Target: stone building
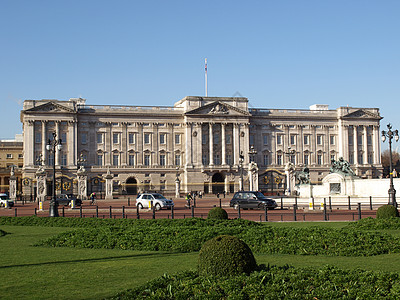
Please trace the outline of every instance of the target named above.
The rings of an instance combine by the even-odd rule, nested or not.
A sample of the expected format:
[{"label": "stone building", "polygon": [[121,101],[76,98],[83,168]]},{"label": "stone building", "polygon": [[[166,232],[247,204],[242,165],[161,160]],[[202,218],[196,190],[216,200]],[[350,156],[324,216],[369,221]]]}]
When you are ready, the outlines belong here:
[{"label": "stone building", "polygon": [[19,192],[21,188],[21,179],[23,164],[23,146],[22,135],[17,135],[14,140],[0,140],[0,192],[5,193],[3,192],[9,193],[9,184],[10,178],[11,170],[12,168],[17,179],[17,187]]},{"label": "stone building", "polygon": [[[79,162],[85,165],[88,176],[88,192],[104,190],[104,176],[107,172],[113,176],[113,190],[120,193],[135,194],[140,191],[153,190],[173,194],[178,183],[182,193],[189,191],[220,192],[233,192],[239,190],[242,181],[245,189],[250,188],[249,175],[250,161],[255,162],[259,189],[272,194],[284,191],[285,187],[284,169],[287,162],[292,162],[298,171],[305,166],[309,167],[311,181],[318,184],[329,171],[331,160],[341,157],[349,161],[358,176],[368,178],[375,178],[381,176],[379,125],[381,119],[378,108],[362,108],[342,107],[332,110],[326,105],[312,105],[309,110],[293,109],[264,109],[248,108],[248,98],[238,97],[202,97],[188,96],[169,107],[99,105],[87,105],[85,99],[74,98],[67,101],[51,100],[25,100],[21,115],[24,137],[24,177],[32,179],[33,184],[40,157],[43,161],[45,170],[52,176],[51,167],[55,158],[56,177],[60,181],[56,190],[72,193],[76,187],[76,174]],[[47,140],[53,138],[53,131],[62,141],[64,148],[53,155],[46,150]]]}]

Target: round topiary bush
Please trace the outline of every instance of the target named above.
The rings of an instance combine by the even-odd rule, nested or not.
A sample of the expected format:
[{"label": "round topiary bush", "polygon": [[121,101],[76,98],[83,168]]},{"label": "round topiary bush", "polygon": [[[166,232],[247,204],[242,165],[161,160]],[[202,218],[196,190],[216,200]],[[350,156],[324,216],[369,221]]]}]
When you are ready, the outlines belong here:
[{"label": "round topiary bush", "polygon": [[384,205],[378,208],[376,215],[377,218],[380,219],[385,219],[389,218],[398,217],[399,215],[399,213],[397,209],[392,205],[391,205],[387,204],[389,205]]},{"label": "round topiary bush", "polygon": [[219,207],[213,207],[208,213],[208,219],[226,220],[228,219],[228,215],[226,211],[223,209]]},{"label": "round topiary bush", "polygon": [[255,270],[257,266],[256,261],[252,252],[248,245],[237,237],[225,235],[221,235],[205,242],[202,247],[199,254],[199,275],[218,276],[227,276],[238,275],[244,273],[248,274]]}]

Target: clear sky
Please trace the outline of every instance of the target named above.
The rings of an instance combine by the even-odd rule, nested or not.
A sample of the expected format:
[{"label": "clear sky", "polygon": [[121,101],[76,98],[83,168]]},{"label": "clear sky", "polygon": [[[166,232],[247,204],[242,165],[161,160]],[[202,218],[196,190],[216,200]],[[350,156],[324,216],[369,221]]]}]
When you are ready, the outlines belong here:
[{"label": "clear sky", "polygon": [[24,99],[54,99],[65,100],[78,97],[86,98],[88,104],[105,104],[171,106],[180,99],[189,95],[205,95],[204,58],[208,58],[208,96],[227,96],[240,95],[249,98],[251,108],[297,108],[306,109],[313,104],[328,104],[333,109],[344,106],[380,108],[382,117],[381,129],[386,129],[386,124],[391,122],[395,129],[400,129],[399,111],[400,87],[400,0],[384,0],[378,1],[358,0],[192,1],[131,1],[70,0],[66,1],[18,0],[0,0],[0,100],[2,111],[0,122],[0,139],[11,138],[22,131],[19,115]]}]

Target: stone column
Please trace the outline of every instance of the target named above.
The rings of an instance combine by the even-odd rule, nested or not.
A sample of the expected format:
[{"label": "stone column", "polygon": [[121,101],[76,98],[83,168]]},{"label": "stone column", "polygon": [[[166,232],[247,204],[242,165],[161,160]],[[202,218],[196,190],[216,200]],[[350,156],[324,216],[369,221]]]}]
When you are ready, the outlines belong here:
[{"label": "stone column", "polygon": [[239,157],[240,151],[239,142],[240,134],[239,125],[238,123],[234,123],[233,126],[233,161],[235,166],[238,166],[239,164]]},{"label": "stone column", "polygon": [[213,127],[214,123],[209,123],[209,165],[212,166],[214,165],[213,148]]},{"label": "stone column", "polygon": [[[60,126],[60,121],[55,121],[55,126],[56,138],[58,141],[61,137],[60,135],[59,124]],[[58,166],[60,165],[60,153],[61,151],[56,150],[54,156],[55,161],[55,165]]]},{"label": "stone column", "polygon": [[186,126],[185,130],[186,128],[185,148],[186,162],[186,166],[192,167],[193,166],[192,155],[193,148],[192,137],[192,123],[188,122],[184,125]]},{"label": "stone column", "polygon": [[169,167],[175,166],[174,165],[174,139],[173,135],[174,127],[172,123],[169,123],[167,124],[168,128],[168,133],[166,137],[167,147],[167,160]]},{"label": "stone column", "polygon": [[128,131],[127,126],[128,128],[128,123],[126,122],[122,122],[121,125],[122,125],[121,144],[121,165],[122,167],[126,167],[127,165],[128,147]]},{"label": "stone column", "polygon": [[143,166],[143,157],[144,159],[143,152],[143,123],[139,123],[138,121],[137,125],[138,127],[138,131],[137,148],[138,146],[137,163],[140,168],[141,167]]},{"label": "stone column", "polygon": [[112,123],[110,122],[105,122],[106,128],[105,139],[104,144],[105,142],[104,149],[105,149],[104,156],[104,165],[106,166],[110,166],[112,161],[112,133],[111,129]]},{"label": "stone column", "polygon": [[106,191],[105,200],[112,200],[113,198],[113,176],[110,172],[110,170],[108,167],[107,174],[102,176],[105,179],[106,183]]},{"label": "stone column", "polygon": [[249,125],[247,122],[245,125],[244,123],[244,128],[243,145],[243,150],[242,148],[244,155],[244,163],[247,164],[249,163],[249,157],[248,153],[250,148],[249,143]]},{"label": "stone column", "polygon": [[41,122],[41,133],[42,137],[41,146],[41,151],[43,158],[44,161],[47,166],[48,163],[48,151],[46,150],[47,140],[47,134],[46,127],[47,121],[43,120]]},{"label": "stone column", "polygon": [[24,157],[24,166],[31,166],[31,167],[35,165],[35,142],[34,121],[28,121],[24,122],[24,131],[23,135],[24,141],[23,145]]},{"label": "stone column", "polygon": [[357,165],[358,163],[358,136],[357,125],[353,125],[353,135],[354,157],[354,164]]},{"label": "stone column", "polygon": [[368,163],[368,139],[367,141],[368,133],[367,126],[364,125],[363,128],[363,165],[369,164]]},{"label": "stone column", "polygon": [[69,121],[68,124],[68,132],[67,136],[68,140],[67,144],[68,160],[68,165],[72,167],[76,166],[77,164],[74,153],[76,152],[74,150],[77,143],[77,142],[75,134],[75,130],[74,128],[76,123],[73,121]]},{"label": "stone column", "polygon": [[373,143],[373,164],[380,164],[381,162],[379,154],[380,152],[380,141],[379,126],[374,125],[373,128],[373,137],[372,135]]},{"label": "stone column", "polygon": [[226,125],[225,123],[221,123],[221,148],[222,154],[221,152],[222,161],[222,165],[226,165]]}]

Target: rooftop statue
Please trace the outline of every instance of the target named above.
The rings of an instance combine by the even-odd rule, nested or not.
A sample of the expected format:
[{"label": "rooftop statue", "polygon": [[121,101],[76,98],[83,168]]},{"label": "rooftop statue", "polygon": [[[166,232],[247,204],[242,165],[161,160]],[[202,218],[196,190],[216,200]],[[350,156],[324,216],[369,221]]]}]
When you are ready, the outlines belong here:
[{"label": "rooftop statue", "polygon": [[330,173],[340,173],[346,176],[350,175],[351,176],[356,176],[356,175],[353,170],[352,170],[348,161],[344,160],[343,156],[342,158],[341,156],[337,161],[333,159],[331,160],[331,164]]}]

